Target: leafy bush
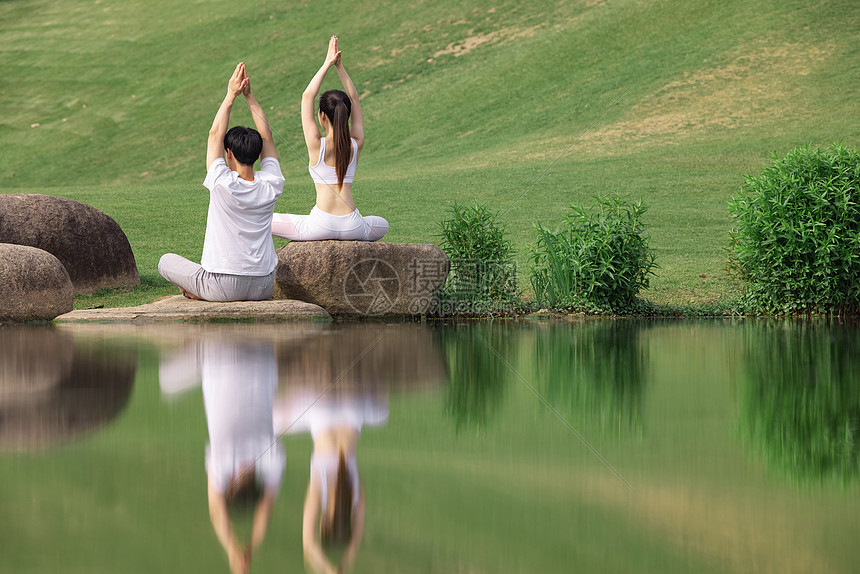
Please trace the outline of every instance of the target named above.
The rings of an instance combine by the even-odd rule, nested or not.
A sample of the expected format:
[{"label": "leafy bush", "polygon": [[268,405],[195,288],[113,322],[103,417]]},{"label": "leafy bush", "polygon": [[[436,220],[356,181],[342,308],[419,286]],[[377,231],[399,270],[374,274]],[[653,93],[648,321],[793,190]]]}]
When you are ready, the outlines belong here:
[{"label": "leafy bush", "polygon": [[552,310],[575,309],[594,312],[622,312],[632,310],[637,302],[636,297],[641,289],[647,288],[655,266],[654,255],[649,248],[649,239],[643,235],[641,219],[647,208],[640,202],[630,203],[616,195],[608,198],[596,196],[596,205],[587,210],[575,205],[565,219],[566,227],[555,232],[537,224],[537,244],[534,250],[531,281],[538,304]]},{"label": "leafy bush", "polygon": [[736,222],[730,250],[730,267],[744,282],[744,302],[751,311],[774,313],[835,312],[855,312],[860,301],[860,164],[857,151],[835,144],[827,149],[805,147],[796,149],[780,159],[775,154],[773,163],[763,170],[761,177],[747,176],[741,193],[728,203]]},{"label": "leafy bush", "polygon": [[517,305],[518,293],[515,263],[512,258],[513,250],[511,243],[504,235],[504,226],[498,222],[499,214],[491,212],[484,206],[476,203],[472,208],[455,204],[450,208],[450,218],[441,222],[441,247],[450,259],[451,266],[449,275],[441,294],[441,315],[455,312],[472,314],[511,310]]}]

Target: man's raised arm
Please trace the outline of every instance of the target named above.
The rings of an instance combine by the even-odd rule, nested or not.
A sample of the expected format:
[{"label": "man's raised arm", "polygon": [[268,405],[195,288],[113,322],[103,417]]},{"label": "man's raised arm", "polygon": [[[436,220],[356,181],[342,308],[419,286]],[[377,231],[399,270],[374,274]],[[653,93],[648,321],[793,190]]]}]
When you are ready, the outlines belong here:
[{"label": "man's raised arm", "polygon": [[239,63],[229,81],[227,93],[214,119],[208,135],[206,164],[207,170],[216,159],[223,158],[225,153],[223,141],[228,128],[230,113],[236,97],[245,90],[249,82],[245,72],[245,67],[243,63]]},{"label": "man's raised arm", "polygon": [[246,100],[252,115],[256,130],[260,133],[263,143],[260,158],[273,157],[278,160],[278,156],[273,138],[272,131],[262,107],[256,99],[251,89],[249,80],[246,75],[246,83],[243,90]]}]

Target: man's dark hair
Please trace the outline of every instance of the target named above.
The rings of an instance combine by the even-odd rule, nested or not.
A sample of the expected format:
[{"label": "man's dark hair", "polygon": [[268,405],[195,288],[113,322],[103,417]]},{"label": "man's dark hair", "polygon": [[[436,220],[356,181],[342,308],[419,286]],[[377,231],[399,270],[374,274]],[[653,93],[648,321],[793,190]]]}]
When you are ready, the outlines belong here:
[{"label": "man's dark hair", "polygon": [[253,165],[259,157],[262,150],[263,142],[261,135],[254,129],[243,126],[234,126],[224,135],[224,148],[231,150],[234,156],[238,162],[244,165]]}]

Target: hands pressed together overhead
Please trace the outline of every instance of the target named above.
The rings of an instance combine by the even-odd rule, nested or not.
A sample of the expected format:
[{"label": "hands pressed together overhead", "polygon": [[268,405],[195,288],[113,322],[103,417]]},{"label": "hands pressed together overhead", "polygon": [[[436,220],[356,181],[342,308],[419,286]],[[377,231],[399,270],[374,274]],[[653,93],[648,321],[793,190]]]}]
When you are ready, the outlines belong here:
[{"label": "hands pressed together overhead", "polygon": [[246,574],[250,571],[251,555],[250,548],[247,550],[242,549],[238,544],[235,544],[229,548],[228,553],[230,568],[232,574]]},{"label": "hands pressed together overhead", "polygon": [[336,66],[340,64],[341,56],[341,52],[338,48],[338,40],[337,36],[331,36],[329,43],[328,49],[325,62],[329,66]]},{"label": "hands pressed together overhead", "polygon": [[228,94],[232,95],[235,99],[240,94],[249,95],[251,90],[250,85],[250,80],[247,75],[244,63],[240,62],[237,66],[228,82]]}]

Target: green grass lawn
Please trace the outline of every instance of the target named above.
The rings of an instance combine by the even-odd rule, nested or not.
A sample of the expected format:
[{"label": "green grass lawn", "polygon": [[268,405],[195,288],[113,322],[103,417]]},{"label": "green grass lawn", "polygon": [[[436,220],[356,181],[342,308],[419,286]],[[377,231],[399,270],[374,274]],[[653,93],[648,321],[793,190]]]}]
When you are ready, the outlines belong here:
[{"label": "green grass lawn", "polygon": [[[172,2],[14,0],[0,3],[0,193],[46,193],[95,205],[116,219],[129,237],[144,284],[133,292],[80,298],[77,306],[133,304],[176,292],[156,272],[158,257],[169,251],[200,258],[208,199],[202,187],[206,134],[236,62],[245,61],[256,93],[270,116],[288,185],[277,211],[308,212],[314,202],[299,118],[299,96],[323,59],[329,34],[339,34],[345,64],[362,95],[368,136],[353,194],[363,214],[382,214],[392,223],[387,242],[438,242],[438,223],[451,203],[480,201],[500,212],[518,253],[522,286],[528,286],[528,251],[534,241],[534,223],[555,226],[571,203],[587,202],[593,194],[619,192],[649,204],[648,229],[660,268],[646,297],[659,303],[702,303],[732,299],[735,289],[723,270],[730,220],[726,201],[739,190],[745,174],[758,173],[771,157],[807,143],[826,145],[836,140],[856,148],[860,139],[855,81],[860,75],[860,9],[853,0],[814,2],[565,1],[377,3],[373,2],[257,3],[252,10],[238,2]],[[234,106],[233,123],[251,123],[248,111]],[[330,74],[323,89],[338,87],[336,75]]]}]

